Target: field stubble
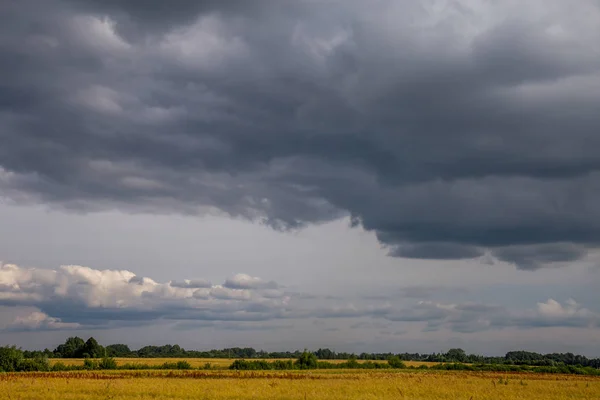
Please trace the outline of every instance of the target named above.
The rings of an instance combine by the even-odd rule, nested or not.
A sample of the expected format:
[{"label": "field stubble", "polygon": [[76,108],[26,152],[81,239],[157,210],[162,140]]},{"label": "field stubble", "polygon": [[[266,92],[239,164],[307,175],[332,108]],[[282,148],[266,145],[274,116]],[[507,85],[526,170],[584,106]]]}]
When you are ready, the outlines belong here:
[{"label": "field stubble", "polygon": [[354,399],[426,399],[505,400],[528,399],[535,400],[558,399],[600,399],[600,379],[596,377],[548,374],[543,374],[449,371],[394,371],[378,372],[359,370],[304,371],[275,372],[267,371],[198,371],[82,371],[51,373],[28,373],[0,375],[0,399],[76,399],[89,400],[112,399],[116,400],[143,399]]}]

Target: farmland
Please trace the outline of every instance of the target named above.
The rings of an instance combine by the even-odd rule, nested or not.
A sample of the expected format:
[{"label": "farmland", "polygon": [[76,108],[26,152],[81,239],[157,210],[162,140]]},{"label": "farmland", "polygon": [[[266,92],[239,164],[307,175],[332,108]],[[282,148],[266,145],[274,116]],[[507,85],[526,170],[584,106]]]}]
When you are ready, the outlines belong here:
[{"label": "farmland", "polygon": [[[123,399],[325,399],[530,399],[600,399],[600,372],[596,366],[598,360],[570,354],[539,355],[535,353],[513,352],[502,358],[491,359],[502,363],[475,363],[467,361],[479,359],[476,355],[467,355],[460,349],[452,349],[438,357],[452,362],[402,360],[399,355],[389,355],[387,359],[375,356],[358,358],[352,354],[344,359],[337,354],[320,349],[316,352],[304,351],[295,358],[273,357],[141,357],[139,353],[154,352],[172,354],[161,350],[177,350],[178,354],[187,352],[179,347],[169,346],[133,351],[123,348],[130,357],[47,358],[46,355],[67,354],[106,354],[107,350],[91,338],[86,342],[70,338],[53,352],[26,352],[11,346],[0,348],[0,399]],[[234,348],[231,353],[257,354],[249,349]],[[335,359],[319,358],[315,353],[339,356]],[[515,364],[525,358],[530,358],[529,364]],[[106,346],[110,352],[114,351],[116,346]],[[212,353],[229,354],[229,350]],[[67,344],[80,343],[81,348]]]},{"label": "farmland", "polygon": [[600,399],[600,379],[596,377],[550,374],[444,371],[393,371],[377,372],[361,370],[297,371],[272,372],[262,371],[245,372],[220,370],[210,371],[196,370],[192,371],[90,371],[4,374],[0,376],[0,399],[79,399],[88,400],[111,399],[186,399],[190,398],[209,399],[474,399]]}]

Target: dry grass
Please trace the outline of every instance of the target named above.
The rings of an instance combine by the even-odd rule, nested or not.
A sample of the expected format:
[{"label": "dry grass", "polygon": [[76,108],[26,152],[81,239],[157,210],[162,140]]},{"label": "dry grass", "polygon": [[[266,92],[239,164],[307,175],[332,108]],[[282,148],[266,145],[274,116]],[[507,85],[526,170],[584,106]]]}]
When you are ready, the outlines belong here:
[{"label": "dry grass", "polygon": [[118,400],[139,399],[317,399],[433,399],[512,400],[523,399],[538,400],[557,399],[600,399],[600,381],[597,377],[533,374],[516,374],[436,371],[394,372],[352,371],[271,372],[203,371],[122,371],[12,374],[0,375],[0,399],[75,399],[90,400],[111,399]]}]

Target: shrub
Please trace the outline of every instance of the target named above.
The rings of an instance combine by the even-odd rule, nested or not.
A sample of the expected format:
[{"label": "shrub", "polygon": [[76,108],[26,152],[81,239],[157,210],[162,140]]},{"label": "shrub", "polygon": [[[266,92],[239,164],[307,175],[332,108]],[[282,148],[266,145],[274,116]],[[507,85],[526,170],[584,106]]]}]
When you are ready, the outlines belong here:
[{"label": "shrub", "polygon": [[5,372],[13,372],[19,370],[19,366],[23,360],[23,352],[15,346],[7,346],[3,347],[0,347],[0,371]]},{"label": "shrub", "polygon": [[320,369],[333,369],[340,368],[340,364],[336,364],[326,361],[318,361],[317,364],[317,368]]},{"label": "shrub", "polygon": [[245,370],[249,369],[247,364],[249,363],[246,360],[242,359],[237,359],[233,361],[234,362],[230,365],[229,369],[236,370]]},{"label": "shrub", "polygon": [[292,360],[276,360],[272,363],[273,369],[278,370],[290,370],[294,369],[294,364]]},{"label": "shrub", "polygon": [[394,356],[388,359],[388,363],[391,368],[406,368],[406,366],[404,362],[397,356]]},{"label": "shrub", "polygon": [[84,361],[83,365],[83,369],[88,370],[94,370],[99,368],[97,367],[99,367],[97,362],[89,358],[85,358]]},{"label": "shrub", "polygon": [[313,369],[317,368],[318,364],[318,361],[316,355],[307,351],[304,351],[296,361],[295,366],[300,369]]},{"label": "shrub", "polygon": [[178,361],[176,364],[176,369],[184,370],[188,370],[192,368],[191,364],[187,361]]},{"label": "shrub", "polygon": [[114,358],[110,357],[105,357],[98,363],[98,368],[104,370],[112,370],[117,369],[117,364]]},{"label": "shrub", "polygon": [[249,361],[242,359],[237,359],[230,365],[229,369],[236,370],[270,370],[275,369],[275,362],[271,363],[265,360],[257,360]]},{"label": "shrub", "polygon": [[361,367],[357,360],[356,357],[353,356],[348,359],[348,360],[345,364],[344,368],[350,368],[352,369]]},{"label": "shrub", "polygon": [[381,369],[390,368],[390,364],[386,364],[379,362],[368,361],[361,363],[357,363],[357,367],[359,368],[366,369]]},{"label": "shrub", "polygon": [[186,361],[179,361],[177,362],[167,362],[163,363],[160,367],[162,369],[176,369],[185,370],[192,369],[192,367],[190,363]]},{"label": "shrub", "polygon": [[23,359],[19,364],[17,370],[20,371],[25,371],[29,372],[36,371],[50,371],[50,366],[47,358],[43,358],[39,357],[40,358],[28,359]]},{"label": "shrub", "polygon": [[52,371],[66,371],[70,370],[70,368],[62,362],[57,362],[51,367]]}]

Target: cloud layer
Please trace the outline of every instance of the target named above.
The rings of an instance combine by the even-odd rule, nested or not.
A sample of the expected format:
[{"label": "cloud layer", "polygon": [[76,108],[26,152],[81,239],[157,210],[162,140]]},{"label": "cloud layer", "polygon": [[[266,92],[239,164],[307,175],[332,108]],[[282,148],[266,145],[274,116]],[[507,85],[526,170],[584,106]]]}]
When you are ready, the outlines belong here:
[{"label": "cloud layer", "polygon": [[242,288],[232,288],[221,285],[207,285],[202,281],[188,281],[183,285],[175,282],[158,283],[149,278],[138,276],[129,271],[97,270],[81,266],[62,266],[57,270],[29,269],[10,264],[3,264],[0,269],[0,306],[32,306],[41,310],[16,321],[12,328],[47,329],[67,329],[87,326],[99,328],[110,326],[113,322],[121,323],[168,320],[243,321],[263,321],[285,317],[290,299],[283,291],[272,287],[277,284],[264,282],[260,279],[241,274],[233,276],[231,281],[252,282],[254,287]]},{"label": "cloud layer", "polygon": [[538,303],[535,309],[512,310],[500,305],[469,302],[443,302],[426,300],[398,302],[398,299],[384,298],[371,302],[361,299],[361,305],[355,306],[350,298],[306,296],[287,291],[280,284],[239,273],[227,279],[223,285],[209,285],[201,280],[188,280],[183,283],[170,282],[160,283],[146,277],[140,277],[129,271],[97,270],[81,266],[62,266],[56,270],[25,268],[12,264],[3,264],[0,268],[0,306],[33,307],[39,310],[15,319],[5,330],[12,331],[41,330],[100,329],[161,322],[172,323],[180,330],[207,327],[232,330],[257,330],[272,327],[291,327],[296,320],[348,320],[360,325],[361,321],[375,320],[406,324],[416,324],[424,331],[446,330],[463,333],[502,329],[510,327],[525,329],[545,327],[567,327],[594,328],[600,326],[600,314],[584,307],[571,298],[563,304],[552,299]]},{"label": "cloud layer", "polygon": [[374,4],[356,1],[241,2],[183,1],[175,8],[158,1],[20,1],[7,4],[0,18],[0,141],[0,191],[11,201],[43,203],[79,211],[115,208],[134,212],[221,213],[262,221],[279,228],[299,227],[348,215],[374,233],[395,257],[458,259],[489,255],[527,269],[580,259],[600,238],[600,139],[598,135],[600,96],[600,8],[597,1],[582,0],[575,7],[563,1],[496,2],[461,0],[428,3],[379,0]]}]

